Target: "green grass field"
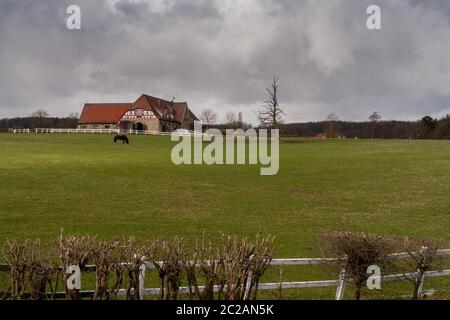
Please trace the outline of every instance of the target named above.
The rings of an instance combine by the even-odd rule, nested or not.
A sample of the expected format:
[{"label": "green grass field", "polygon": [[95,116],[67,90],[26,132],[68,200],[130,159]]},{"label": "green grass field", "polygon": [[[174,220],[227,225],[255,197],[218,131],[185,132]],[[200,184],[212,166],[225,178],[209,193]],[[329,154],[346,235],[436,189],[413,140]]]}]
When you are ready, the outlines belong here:
[{"label": "green grass field", "polygon": [[[368,231],[385,235],[433,236],[450,244],[450,141],[347,140],[283,139],[280,148],[280,170],[277,176],[259,176],[260,166],[244,165],[239,166],[173,165],[169,156],[173,144],[168,137],[132,136],[130,145],[115,145],[109,135],[72,135],[0,134],[0,241],[9,238],[39,238],[45,240],[56,238],[63,227],[66,234],[84,234],[97,235],[102,238],[117,238],[123,235],[133,235],[139,238],[168,237],[180,235],[190,241],[200,237],[204,231],[215,237],[221,232],[253,237],[258,231],[276,236],[277,257],[311,257],[322,255],[316,240],[318,234],[328,231],[343,230]],[[323,279],[322,271],[316,271],[309,267],[300,274],[286,274],[294,280],[312,280],[316,277]],[[302,294],[298,297],[332,298],[334,290],[330,288]],[[445,279],[446,286],[450,287],[450,282]]]}]

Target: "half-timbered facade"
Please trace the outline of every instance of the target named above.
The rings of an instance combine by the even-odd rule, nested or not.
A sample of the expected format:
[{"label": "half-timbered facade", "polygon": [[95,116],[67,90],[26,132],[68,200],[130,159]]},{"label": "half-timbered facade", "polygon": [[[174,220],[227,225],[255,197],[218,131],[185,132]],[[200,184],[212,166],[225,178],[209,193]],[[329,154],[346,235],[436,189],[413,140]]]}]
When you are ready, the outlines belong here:
[{"label": "half-timbered facade", "polygon": [[180,128],[187,129],[192,129],[194,121],[198,119],[188,107],[187,102],[177,102],[165,100],[146,95],[142,95],[133,103],[87,103],[85,104],[78,123],[78,128],[85,129],[102,129],[143,130],[161,132],[170,132]]}]

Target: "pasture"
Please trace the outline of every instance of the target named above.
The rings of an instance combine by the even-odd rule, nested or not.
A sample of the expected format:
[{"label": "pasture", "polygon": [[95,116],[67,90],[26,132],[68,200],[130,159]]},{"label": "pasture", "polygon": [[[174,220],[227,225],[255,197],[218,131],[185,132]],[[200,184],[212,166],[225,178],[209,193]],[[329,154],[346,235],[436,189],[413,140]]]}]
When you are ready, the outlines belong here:
[{"label": "pasture", "polygon": [[[385,235],[440,237],[450,248],[450,141],[374,140],[327,140],[283,138],[280,145],[280,171],[276,176],[259,176],[260,165],[173,165],[170,158],[171,147],[170,137],[130,136],[130,145],[114,144],[110,135],[0,134],[0,238],[2,242],[7,238],[39,238],[43,240],[55,239],[63,227],[66,234],[85,234],[96,235],[100,238],[118,238],[122,235],[133,235],[142,238],[182,236],[189,241],[199,238],[205,231],[215,238],[221,232],[253,237],[258,231],[276,236],[276,258],[319,257],[322,253],[316,239],[321,232],[341,230],[365,231]],[[286,272],[286,278],[310,280],[331,278],[323,275],[323,271],[307,267],[300,271]],[[293,298],[333,298],[334,289],[308,289],[300,293],[291,293]],[[447,297],[450,280],[446,279],[432,280]],[[389,284],[395,288],[401,288],[402,284]],[[277,277],[275,271],[267,276]],[[374,297],[385,296],[373,292]]]}]

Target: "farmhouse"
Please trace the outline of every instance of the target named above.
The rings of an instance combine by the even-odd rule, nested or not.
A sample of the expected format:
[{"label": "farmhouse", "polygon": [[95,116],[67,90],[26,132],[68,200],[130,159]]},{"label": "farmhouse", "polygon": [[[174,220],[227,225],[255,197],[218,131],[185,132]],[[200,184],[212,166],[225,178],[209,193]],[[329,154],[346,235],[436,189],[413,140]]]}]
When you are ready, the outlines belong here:
[{"label": "farmhouse", "polygon": [[87,103],[85,104],[78,123],[78,128],[83,129],[99,129],[144,130],[160,132],[171,132],[179,128],[188,129],[192,129],[195,121],[197,118],[188,107],[187,102],[179,102],[169,101],[143,94],[133,103]]}]

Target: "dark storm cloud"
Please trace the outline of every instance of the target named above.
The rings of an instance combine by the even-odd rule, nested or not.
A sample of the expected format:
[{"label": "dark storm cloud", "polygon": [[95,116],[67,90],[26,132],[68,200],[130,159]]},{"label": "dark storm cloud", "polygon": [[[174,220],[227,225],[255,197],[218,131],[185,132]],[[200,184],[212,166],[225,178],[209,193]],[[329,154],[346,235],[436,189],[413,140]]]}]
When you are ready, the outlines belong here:
[{"label": "dark storm cloud", "polygon": [[[206,107],[214,108],[223,116],[227,110],[242,111],[247,119],[254,121],[254,112],[265,97],[265,90],[274,74],[280,78],[280,99],[288,114],[287,121],[322,120],[329,112],[336,112],[342,119],[364,120],[372,110],[379,110],[387,118],[413,119],[425,113],[439,115],[450,112],[450,61],[448,57],[450,33],[450,2],[437,0],[362,1],[358,0],[283,0],[205,0],[199,1],[177,0],[98,0],[47,1],[1,0],[0,5],[0,117],[26,115],[38,108],[45,108],[55,115],[65,115],[71,112],[79,112],[85,101],[132,101],[143,92],[168,99],[187,100],[196,112]],[[383,31],[369,31],[366,27],[366,7],[374,2],[382,7]],[[70,4],[79,4],[82,11],[82,31],[70,31],[65,28],[66,8]]]}]

